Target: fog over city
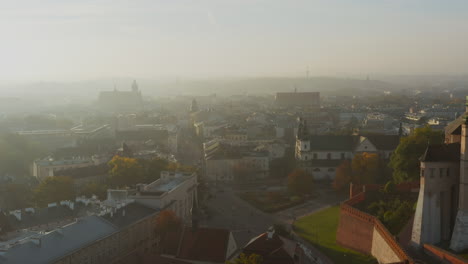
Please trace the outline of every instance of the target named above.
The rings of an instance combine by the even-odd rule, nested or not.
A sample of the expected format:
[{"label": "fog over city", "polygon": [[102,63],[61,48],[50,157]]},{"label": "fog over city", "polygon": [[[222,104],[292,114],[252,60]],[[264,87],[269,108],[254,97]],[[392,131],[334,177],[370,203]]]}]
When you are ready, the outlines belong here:
[{"label": "fog over city", "polygon": [[440,1],[434,0],[170,0],[24,0],[0,2],[0,264],[413,264],[468,263],[468,2],[463,0]]}]

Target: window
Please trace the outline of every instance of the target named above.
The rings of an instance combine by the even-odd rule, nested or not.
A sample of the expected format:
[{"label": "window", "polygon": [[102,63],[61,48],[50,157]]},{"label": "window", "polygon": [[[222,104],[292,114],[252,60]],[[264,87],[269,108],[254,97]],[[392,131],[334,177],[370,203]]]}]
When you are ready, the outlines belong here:
[{"label": "window", "polygon": [[331,159],[331,154],[329,152],[327,155],[327,159]]},{"label": "window", "polygon": [[450,171],[448,167],[446,170],[446,177],[450,177]]},{"label": "window", "polygon": [[317,159],[317,153],[314,153],[313,155],[313,159]]},{"label": "window", "polygon": [[312,170],[315,172],[320,172],[320,168],[316,168]]},{"label": "window", "polygon": [[441,179],[444,175],[444,170],[445,169],[441,168],[439,170],[439,176]]},{"label": "window", "polygon": [[430,178],[434,178],[435,170],[434,168],[430,168]]},{"label": "window", "polygon": [[421,177],[424,177],[424,169],[421,169]]},{"label": "window", "polygon": [[329,167],[328,172],[334,172],[336,170],[334,168],[330,168]]},{"label": "window", "polygon": [[345,159],[345,153],[341,153],[341,158],[342,160]]}]

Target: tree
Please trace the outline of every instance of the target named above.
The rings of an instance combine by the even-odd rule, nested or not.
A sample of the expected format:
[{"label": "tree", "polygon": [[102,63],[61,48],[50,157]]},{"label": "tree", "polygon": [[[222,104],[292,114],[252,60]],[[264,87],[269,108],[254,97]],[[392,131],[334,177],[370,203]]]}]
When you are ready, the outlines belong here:
[{"label": "tree", "polygon": [[285,150],[285,154],[284,157],[274,159],[269,163],[270,167],[270,173],[271,177],[276,178],[283,178],[287,177],[288,173],[294,169],[296,165],[296,162],[294,154],[294,148],[290,147]]},{"label": "tree", "polygon": [[19,209],[26,208],[32,206],[33,193],[30,187],[24,184],[19,184],[12,183],[8,184],[5,184],[4,188],[1,195],[3,197],[5,208],[9,210]]},{"label": "tree", "polygon": [[107,195],[107,186],[104,184],[94,182],[90,182],[82,187],[80,190],[80,195],[83,195],[87,197],[91,197],[91,196],[95,195],[101,200],[102,200],[106,199]]},{"label": "tree", "polygon": [[363,153],[359,153],[355,154],[351,163],[352,173],[352,182],[359,184],[365,184],[374,183],[377,176],[379,172],[379,164],[380,164],[378,155],[374,153],[369,153],[365,152]]},{"label": "tree", "polygon": [[139,162],[143,169],[143,179],[145,183],[149,183],[154,181],[160,178],[161,171],[166,170],[168,169],[169,163],[167,160],[159,158],[154,158],[149,160],[143,159],[139,160]]},{"label": "tree", "polygon": [[233,261],[227,261],[226,264],[261,264],[263,261],[261,256],[256,254],[253,254],[247,255],[243,253],[241,253],[238,258],[237,258]]},{"label": "tree", "polygon": [[35,197],[36,201],[39,206],[45,206],[49,203],[57,202],[67,200],[73,200],[75,197],[75,192],[74,188],[73,181],[70,177],[59,176],[55,177],[47,177],[35,190]]},{"label": "tree", "polygon": [[298,169],[296,169],[288,175],[288,190],[292,193],[299,195],[301,195],[308,194],[312,192],[314,182],[313,175],[312,175],[308,173],[304,170]]},{"label": "tree", "polygon": [[129,186],[134,185],[138,183],[143,183],[143,169],[141,165],[137,159],[125,157],[121,157],[117,155],[109,162],[110,171],[109,173],[110,175],[109,182],[112,186],[119,187]]},{"label": "tree", "polygon": [[344,186],[345,187],[351,182],[352,178],[352,171],[351,162],[347,160],[345,160],[337,167],[336,171],[336,175],[332,185],[335,190],[338,191],[343,190]]},{"label": "tree", "polygon": [[400,139],[400,142],[395,152],[391,157],[389,165],[393,170],[393,178],[395,183],[419,180],[419,176],[420,164],[419,159],[423,154],[429,144],[443,144],[443,132],[433,130],[428,126],[424,127],[415,129],[414,132],[407,137]]},{"label": "tree", "polygon": [[159,213],[159,214],[156,219],[155,228],[155,233],[163,237],[164,236],[169,232],[173,232],[178,230],[178,229],[182,227],[182,222],[174,212],[170,210],[164,210]]},{"label": "tree", "polygon": [[0,176],[7,174],[15,176],[24,176],[30,174],[28,169],[34,159],[35,159],[43,154],[42,148],[37,144],[19,135],[11,134],[0,134]]}]

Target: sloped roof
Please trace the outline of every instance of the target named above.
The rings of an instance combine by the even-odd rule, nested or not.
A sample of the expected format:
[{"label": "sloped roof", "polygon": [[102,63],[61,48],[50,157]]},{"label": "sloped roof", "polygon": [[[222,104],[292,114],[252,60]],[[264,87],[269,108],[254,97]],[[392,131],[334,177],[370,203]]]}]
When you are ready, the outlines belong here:
[{"label": "sloped roof", "polygon": [[379,150],[395,150],[399,144],[400,140],[400,136],[396,135],[371,135],[367,136],[364,136]]},{"label": "sloped roof", "polygon": [[186,228],[182,238],[177,257],[182,259],[211,262],[223,263],[227,260],[228,256],[226,256],[230,233],[227,229],[204,228],[199,228],[195,229],[190,228]]},{"label": "sloped roof", "polygon": [[252,239],[245,247],[243,251],[246,255],[255,254],[260,255],[263,259],[262,263],[267,264],[293,264],[294,262],[293,255],[292,257],[285,247],[285,243],[277,234],[273,234],[272,238],[268,238],[267,232],[260,235]]},{"label": "sloped roof", "polygon": [[193,261],[198,261],[218,263],[224,263],[229,256],[226,256],[229,239],[230,231],[225,229],[207,228],[201,228],[193,229],[187,226],[183,231],[168,233],[164,239],[162,246],[162,250],[163,254],[174,256],[179,259],[183,259]]},{"label": "sloped roof", "polygon": [[117,231],[117,229],[113,226],[97,216],[90,216],[80,219],[76,222],[64,227],[59,231],[53,231],[40,237],[40,246],[31,241],[10,248],[4,255],[0,256],[0,264],[18,264],[22,263],[35,264],[43,264],[50,263],[57,259],[93,242]]},{"label": "sloped roof", "polygon": [[420,161],[425,162],[456,162],[460,160],[460,144],[458,143],[454,143],[450,144],[434,145],[429,145],[426,150],[422,157],[421,156]]},{"label": "sloped roof", "polygon": [[353,151],[359,141],[360,136],[342,135],[314,135],[307,137],[310,142],[310,149],[313,150],[338,151]]},{"label": "sloped roof", "polygon": [[448,134],[459,134],[461,133],[460,126],[463,124],[464,120],[464,116],[465,116],[464,114],[462,115],[453,121],[448,124],[445,128],[445,133]]}]

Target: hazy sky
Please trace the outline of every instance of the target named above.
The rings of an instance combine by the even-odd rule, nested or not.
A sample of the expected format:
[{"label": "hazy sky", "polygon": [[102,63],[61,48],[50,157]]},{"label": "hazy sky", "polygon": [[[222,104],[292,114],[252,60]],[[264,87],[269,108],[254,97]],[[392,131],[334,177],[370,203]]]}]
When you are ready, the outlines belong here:
[{"label": "hazy sky", "polygon": [[6,0],[0,2],[0,80],[73,80],[121,77],[154,78],[179,76],[183,78],[192,77],[271,76],[304,76],[308,65],[311,75],[346,75],[374,73],[409,74],[445,73],[450,74],[468,73],[468,0],[462,0],[292,0],[127,0]]}]

